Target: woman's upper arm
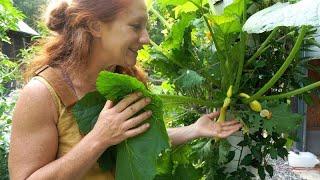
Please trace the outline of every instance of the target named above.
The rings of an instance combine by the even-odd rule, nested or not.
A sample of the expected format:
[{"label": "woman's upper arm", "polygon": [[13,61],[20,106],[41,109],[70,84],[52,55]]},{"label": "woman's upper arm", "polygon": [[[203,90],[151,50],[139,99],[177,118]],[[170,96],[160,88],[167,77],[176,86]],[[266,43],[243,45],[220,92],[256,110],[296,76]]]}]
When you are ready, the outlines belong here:
[{"label": "woman's upper arm", "polygon": [[12,129],[9,157],[9,170],[11,179],[24,179],[28,177],[37,170],[56,159],[56,155],[58,146],[58,134],[55,122],[58,116],[55,104],[49,90],[40,82],[35,80],[28,83],[21,92],[13,114]]}]

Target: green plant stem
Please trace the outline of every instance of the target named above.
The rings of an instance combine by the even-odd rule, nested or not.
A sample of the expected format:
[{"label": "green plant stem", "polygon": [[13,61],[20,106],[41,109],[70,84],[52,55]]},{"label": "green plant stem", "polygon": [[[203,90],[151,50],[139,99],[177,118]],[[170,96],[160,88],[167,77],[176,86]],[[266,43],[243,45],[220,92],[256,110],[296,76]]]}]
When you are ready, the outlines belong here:
[{"label": "green plant stem", "polygon": [[158,95],[156,96],[160,97],[164,102],[165,105],[167,100],[168,104],[195,104],[205,106],[212,108],[215,108],[221,105],[221,103],[210,100],[201,100],[201,99],[184,96],[170,95]]},{"label": "green plant stem", "polygon": [[[213,44],[211,45],[215,44],[214,45],[217,51],[222,52],[219,46],[218,47],[218,43],[215,38],[213,29],[209,22],[208,18],[205,15],[203,9],[201,9],[202,17],[203,17],[206,24],[208,28],[211,35]],[[221,72],[225,72],[225,68],[224,64],[225,65],[223,61],[220,65],[220,70]],[[226,76],[223,76],[222,80],[221,85],[220,87],[225,89],[227,87],[221,86],[224,84],[225,84],[226,79],[225,81]]]},{"label": "green plant stem", "polygon": [[201,0],[201,5],[198,4],[191,0],[187,0],[196,6],[197,8],[201,9],[202,12],[204,10],[209,11],[209,9],[205,7],[203,7],[203,4]]},{"label": "green plant stem", "polygon": [[300,48],[306,33],[307,29],[307,27],[305,26],[303,26],[295,44],[289,55],[283,64],[273,77],[256,93],[252,96],[244,101],[246,103],[248,103],[254,100],[259,98],[274,85],[277,81],[283,74],[289,66],[295,57]]},{"label": "green plant stem", "polygon": [[4,79],[11,76],[13,74],[17,71],[19,70],[19,67],[20,69],[22,65],[26,63],[22,61],[23,62],[21,62],[18,64],[17,65],[13,70],[2,77],[2,79]]},{"label": "green plant stem", "polygon": [[214,32],[212,26],[210,24],[208,19],[205,15],[203,7],[198,5],[191,0],[189,1],[191,2],[200,9],[201,14],[204,19],[205,22],[208,28],[213,41],[217,50],[219,51],[219,46],[218,48],[217,43],[214,37]]},{"label": "green plant stem", "polygon": [[162,24],[166,26],[166,28],[170,29],[170,25],[165,19],[157,10],[152,7],[151,6],[150,11],[156,15],[162,23]]},{"label": "green plant stem", "polygon": [[202,15],[209,30],[210,34],[212,38],[212,42],[213,41],[215,46],[218,51],[219,51],[219,48],[216,41],[214,37],[214,33],[212,28],[207,17],[203,14]]},{"label": "green plant stem", "polygon": [[[245,56],[246,47],[247,37],[247,33],[243,31],[241,31],[240,36],[240,42],[242,47],[241,50],[241,55],[239,63],[239,65],[236,77],[234,89],[234,93],[238,93],[239,88],[242,75],[243,71],[244,62]],[[244,2],[243,19],[243,25],[246,22],[247,18],[247,5],[245,0]],[[232,73],[231,71],[230,73]]]},{"label": "green plant stem", "polygon": [[305,92],[309,91],[318,87],[320,87],[320,81],[319,81],[315,83],[314,83],[299,89],[289,92],[276,95],[268,96],[264,96],[259,98],[259,99],[266,100],[274,100],[276,99],[287,98],[301,94]]},{"label": "green plant stem", "polygon": [[150,39],[150,44],[156,48],[159,49],[160,48],[159,45],[157,45],[154,41]]},{"label": "green plant stem", "polygon": [[256,52],[247,62],[245,66],[246,67],[253,63],[256,59],[259,56],[266,50],[265,48],[274,37],[277,33],[280,28],[281,27],[278,27],[274,29],[273,30],[264,42],[262,43],[260,47]]},{"label": "green plant stem", "polygon": [[238,161],[237,168],[238,169],[239,169],[241,158],[243,151],[243,147],[242,145],[241,149]]}]

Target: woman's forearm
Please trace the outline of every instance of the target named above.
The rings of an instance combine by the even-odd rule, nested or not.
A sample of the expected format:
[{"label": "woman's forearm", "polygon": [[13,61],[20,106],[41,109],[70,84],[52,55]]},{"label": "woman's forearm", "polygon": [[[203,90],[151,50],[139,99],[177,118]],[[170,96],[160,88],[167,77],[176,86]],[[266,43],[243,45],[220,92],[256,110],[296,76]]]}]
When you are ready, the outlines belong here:
[{"label": "woman's forearm", "polygon": [[61,180],[68,179],[81,179],[89,169],[90,169],[105,150],[105,146],[104,148],[90,133],[84,137],[74,148],[65,155],[58,159],[50,163],[39,169],[27,178],[28,180],[41,179],[57,179]]},{"label": "woman's forearm", "polygon": [[171,141],[172,146],[176,146],[182,144],[183,144],[191,140],[198,138],[198,136],[194,126],[194,124],[191,125],[182,127],[172,128],[167,129],[168,134]]}]

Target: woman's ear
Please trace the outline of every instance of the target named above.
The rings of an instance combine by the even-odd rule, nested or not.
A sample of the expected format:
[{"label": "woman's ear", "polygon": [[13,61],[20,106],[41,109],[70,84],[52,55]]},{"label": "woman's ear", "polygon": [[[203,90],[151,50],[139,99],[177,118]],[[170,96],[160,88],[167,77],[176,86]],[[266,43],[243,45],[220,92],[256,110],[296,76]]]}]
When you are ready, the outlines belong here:
[{"label": "woman's ear", "polygon": [[90,21],[88,25],[89,31],[92,35],[93,36],[97,38],[101,37],[102,33],[101,31],[102,29],[101,27],[102,23],[98,21]]}]

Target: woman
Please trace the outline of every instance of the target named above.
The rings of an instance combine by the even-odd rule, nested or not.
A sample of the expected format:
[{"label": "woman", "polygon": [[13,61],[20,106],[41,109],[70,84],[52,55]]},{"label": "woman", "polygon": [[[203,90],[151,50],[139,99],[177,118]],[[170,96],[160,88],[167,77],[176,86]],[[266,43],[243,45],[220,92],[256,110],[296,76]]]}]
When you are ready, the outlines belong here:
[{"label": "woman", "polygon": [[[82,138],[79,129],[70,112],[70,107],[87,93],[95,90],[95,82],[99,72],[105,70],[132,75],[145,83],[145,76],[135,67],[137,52],[145,44],[150,43],[146,27],[148,16],[144,0],[75,0],[70,4],[64,2],[50,12],[47,24],[50,30],[55,32],[54,38],[46,44],[43,55],[38,57],[30,66],[27,72],[28,77],[35,76],[27,84],[21,93],[14,112],[9,160],[10,177],[14,180],[27,179],[114,179],[114,171],[102,172],[97,165],[97,160],[106,149],[123,141],[147,131],[150,125],[142,123],[151,116],[152,112],[145,112],[133,117],[132,116],[150,103],[150,99],[142,97],[140,93],[134,93],[123,99],[117,104],[107,101],[92,131]],[[218,113],[211,113],[203,116],[190,126],[168,129],[168,133],[172,144],[177,145],[199,137],[216,137],[225,138],[238,130],[242,126],[234,120],[220,124],[213,123],[212,119],[218,116]]]}]

